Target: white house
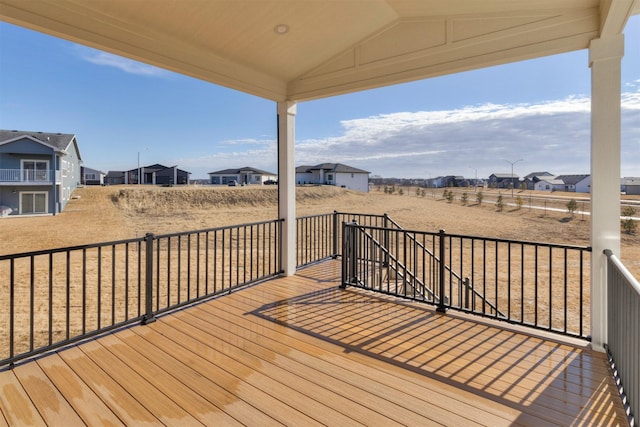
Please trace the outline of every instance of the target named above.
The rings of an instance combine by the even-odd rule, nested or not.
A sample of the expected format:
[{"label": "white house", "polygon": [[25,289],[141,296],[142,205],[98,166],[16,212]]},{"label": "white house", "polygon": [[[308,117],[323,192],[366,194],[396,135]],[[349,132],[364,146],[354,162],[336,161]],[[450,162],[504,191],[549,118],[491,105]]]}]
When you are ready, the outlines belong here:
[{"label": "white house", "polygon": [[227,169],[208,173],[210,177],[209,183],[213,185],[227,185],[231,182],[234,181],[239,184],[256,184],[261,185],[267,183],[275,182],[277,178],[277,175],[273,173],[250,167],[245,167],[237,169]]},{"label": "white house", "polygon": [[548,177],[540,177],[534,184],[534,190],[539,191],[563,191],[565,185],[563,181],[553,177],[552,175]]},{"label": "white house", "polygon": [[332,185],[354,190],[365,192],[369,191],[369,172],[346,165],[338,163],[325,163],[314,166],[300,166],[296,167],[296,181],[298,185],[310,184],[323,185]]}]

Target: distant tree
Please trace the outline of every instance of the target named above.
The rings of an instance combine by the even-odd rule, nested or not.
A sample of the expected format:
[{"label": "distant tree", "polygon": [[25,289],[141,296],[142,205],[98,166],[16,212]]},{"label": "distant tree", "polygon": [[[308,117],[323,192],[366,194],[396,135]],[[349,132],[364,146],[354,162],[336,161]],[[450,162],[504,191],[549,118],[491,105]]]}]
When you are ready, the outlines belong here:
[{"label": "distant tree", "polygon": [[637,226],[637,222],[631,218],[636,214],[636,209],[631,206],[625,206],[622,211],[622,216],[627,217],[621,220],[621,224],[623,231],[627,234],[634,234],[636,230]]},{"label": "distant tree", "polygon": [[460,198],[462,205],[465,205],[466,207],[468,200],[468,196],[466,192],[463,192],[461,198]]},{"label": "distant tree", "polygon": [[496,201],[496,207],[498,211],[502,212],[504,208],[503,196],[500,194],[499,194]]},{"label": "distant tree", "polygon": [[520,195],[518,195],[515,202],[517,206],[517,209],[520,210],[524,202],[523,201]]},{"label": "distant tree", "polygon": [[575,199],[571,199],[566,205],[568,213],[570,213],[572,217],[573,217],[578,207],[578,205]]},{"label": "distant tree", "polygon": [[484,197],[482,191],[479,191],[476,195],[476,201],[478,205],[481,205]]},{"label": "distant tree", "polygon": [[454,193],[453,191],[449,191],[446,196],[446,199],[448,203],[452,203],[452,202],[454,199]]}]

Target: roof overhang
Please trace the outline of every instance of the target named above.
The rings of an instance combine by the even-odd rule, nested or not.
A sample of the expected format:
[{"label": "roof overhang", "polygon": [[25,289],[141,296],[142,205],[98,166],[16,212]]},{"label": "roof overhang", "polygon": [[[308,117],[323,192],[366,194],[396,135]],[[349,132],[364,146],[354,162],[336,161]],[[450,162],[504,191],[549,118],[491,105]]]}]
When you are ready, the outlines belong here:
[{"label": "roof overhang", "polygon": [[275,101],[300,101],[330,96],[587,48],[591,40],[605,34],[621,32],[629,15],[639,11],[638,0],[378,0],[341,2],[329,1],[264,0],[258,1],[165,0],[156,2],[123,0],[0,0],[0,19],[75,42]]}]

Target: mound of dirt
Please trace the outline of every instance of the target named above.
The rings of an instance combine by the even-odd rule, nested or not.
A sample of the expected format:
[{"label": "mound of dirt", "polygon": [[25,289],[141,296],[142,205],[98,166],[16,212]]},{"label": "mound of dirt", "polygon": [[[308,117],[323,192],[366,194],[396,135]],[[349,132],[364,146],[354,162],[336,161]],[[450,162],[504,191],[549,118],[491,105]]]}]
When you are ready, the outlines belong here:
[{"label": "mound of dirt", "polygon": [[[115,190],[111,196],[114,205],[126,214],[143,214],[159,216],[205,209],[228,209],[252,207],[276,207],[278,198],[277,187],[257,187],[173,187],[169,188],[157,187],[145,187],[141,188],[131,187]],[[352,197],[355,192],[332,186],[311,186],[296,188],[296,201],[302,205],[313,205],[320,201],[324,204],[346,197]]]}]

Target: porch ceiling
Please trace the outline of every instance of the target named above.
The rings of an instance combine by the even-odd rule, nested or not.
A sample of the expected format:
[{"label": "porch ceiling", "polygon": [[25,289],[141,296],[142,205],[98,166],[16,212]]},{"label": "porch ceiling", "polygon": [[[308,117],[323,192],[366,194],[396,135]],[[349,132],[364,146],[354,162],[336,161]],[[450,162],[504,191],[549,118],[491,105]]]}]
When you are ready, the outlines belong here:
[{"label": "porch ceiling", "polygon": [[[100,0],[0,0],[0,19],[19,25],[275,101],[313,99],[585,48],[603,32],[620,32],[628,15],[639,10],[636,0],[418,0],[318,1],[273,0],[255,1],[167,0],[160,1]],[[285,34],[277,34],[276,27],[283,24],[289,29]]]}]

